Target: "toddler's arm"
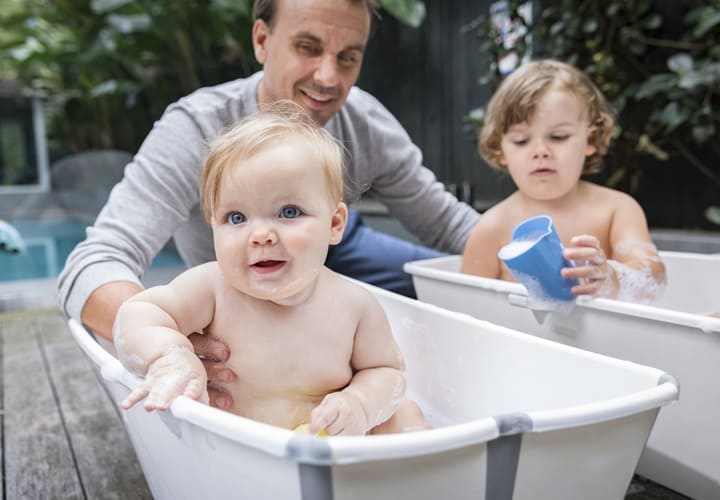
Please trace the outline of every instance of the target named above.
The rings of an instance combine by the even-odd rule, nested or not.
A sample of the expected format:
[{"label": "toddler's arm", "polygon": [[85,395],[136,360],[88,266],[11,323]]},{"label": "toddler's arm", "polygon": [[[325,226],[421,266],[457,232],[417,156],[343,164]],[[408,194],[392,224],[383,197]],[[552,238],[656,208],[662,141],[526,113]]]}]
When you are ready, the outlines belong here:
[{"label": "toddler's arm", "polygon": [[621,194],[622,203],[612,221],[609,237],[611,255],[608,259],[597,238],[589,235],[574,236],[569,247],[564,250],[564,256],[576,263],[575,267],[563,269],[562,273],[565,278],[579,278],[581,283],[572,290],[575,295],[585,294],[622,300],[649,302],[660,296],[666,284],[665,268],[650,237],[644,213],[638,203],[627,195]]},{"label": "toddler's arm", "polygon": [[461,269],[462,273],[495,279],[500,277],[502,269],[497,254],[503,243],[500,240],[502,232],[498,226],[499,218],[495,216],[496,212],[490,209],[481,217],[474,227],[463,250]]},{"label": "toddler's arm", "polygon": [[309,432],[315,433],[325,429],[329,435],[361,435],[390,418],[404,398],[405,386],[404,362],[398,346],[393,338],[390,326],[384,311],[378,302],[365,290],[361,288],[363,309],[360,314],[360,321],[356,333],[351,363],[354,375],[349,385],[340,391],[328,394],[318,406],[310,413]]},{"label": "toddler's arm", "polygon": [[213,288],[206,283],[213,281],[206,269],[194,268],[180,275],[168,285],[148,289],[127,300],[119,309],[114,326],[114,341],[119,358],[127,368],[140,375],[144,375],[145,379],[121,404],[126,410],[147,396],[144,406],[146,410],[166,410],[175,397],[182,395],[207,402],[207,376],[202,364],[195,354],[191,343],[187,337],[190,333],[200,330],[211,321],[214,301]]}]

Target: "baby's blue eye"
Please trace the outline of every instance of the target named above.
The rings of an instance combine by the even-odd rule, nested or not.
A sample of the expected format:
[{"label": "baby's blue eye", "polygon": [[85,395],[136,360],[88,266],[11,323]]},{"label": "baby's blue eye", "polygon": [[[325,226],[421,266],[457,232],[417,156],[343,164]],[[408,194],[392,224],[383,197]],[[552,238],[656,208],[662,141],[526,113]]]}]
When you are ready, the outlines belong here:
[{"label": "baby's blue eye", "polygon": [[231,212],[227,217],[227,221],[229,224],[234,225],[241,224],[247,220],[245,216],[240,212]]},{"label": "baby's blue eye", "polygon": [[290,219],[298,217],[302,214],[301,210],[295,206],[286,206],[282,208],[280,215],[281,218],[286,218]]}]

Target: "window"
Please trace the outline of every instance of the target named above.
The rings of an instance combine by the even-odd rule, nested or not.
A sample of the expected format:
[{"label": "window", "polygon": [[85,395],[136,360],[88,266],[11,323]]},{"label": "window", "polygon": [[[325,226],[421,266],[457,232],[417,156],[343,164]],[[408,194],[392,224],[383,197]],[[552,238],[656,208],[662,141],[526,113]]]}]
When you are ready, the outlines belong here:
[{"label": "window", "polygon": [[19,97],[2,92],[0,87],[0,193],[21,193],[44,192],[49,190],[48,160],[42,104],[38,98],[32,97]]}]

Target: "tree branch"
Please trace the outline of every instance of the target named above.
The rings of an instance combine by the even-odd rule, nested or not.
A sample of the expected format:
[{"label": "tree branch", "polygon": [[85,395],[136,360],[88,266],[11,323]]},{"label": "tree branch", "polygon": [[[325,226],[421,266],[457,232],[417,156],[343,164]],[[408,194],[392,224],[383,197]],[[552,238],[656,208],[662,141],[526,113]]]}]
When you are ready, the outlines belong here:
[{"label": "tree branch", "polygon": [[714,172],[703,162],[698,158],[676,138],[672,138],[671,142],[684,157],[703,174],[716,184],[720,186],[720,176]]}]

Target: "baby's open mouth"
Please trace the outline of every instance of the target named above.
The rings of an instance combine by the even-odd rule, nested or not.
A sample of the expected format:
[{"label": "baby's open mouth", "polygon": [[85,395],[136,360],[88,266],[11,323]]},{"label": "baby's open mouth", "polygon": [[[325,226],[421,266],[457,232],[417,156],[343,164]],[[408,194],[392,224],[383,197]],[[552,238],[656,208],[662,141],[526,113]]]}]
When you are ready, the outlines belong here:
[{"label": "baby's open mouth", "polygon": [[266,268],[270,268],[278,266],[284,264],[284,261],[274,260],[263,260],[265,261],[260,261],[253,264],[251,265],[254,267]]}]

